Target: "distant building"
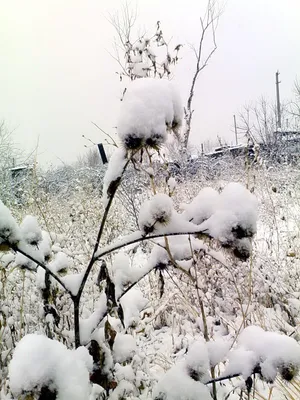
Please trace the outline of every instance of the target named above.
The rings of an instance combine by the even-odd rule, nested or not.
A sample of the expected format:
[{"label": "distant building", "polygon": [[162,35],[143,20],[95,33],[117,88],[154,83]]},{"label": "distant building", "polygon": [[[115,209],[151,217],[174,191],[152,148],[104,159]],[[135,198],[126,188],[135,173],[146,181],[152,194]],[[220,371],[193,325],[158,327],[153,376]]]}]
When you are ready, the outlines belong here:
[{"label": "distant building", "polygon": [[21,180],[30,176],[32,176],[34,166],[32,165],[19,165],[21,166],[16,166],[12,168],[10,168],[10,171],[12,180],[17,181]]},{"label": "distant building", "polygon": [[248,156],[253,157],[254,157],[254,145],[250,144],[251,145],[243,144],[239,144],[241,145],[229,146],[226,145],[215,148],[214,151],[205,154],[205,156],[212,158],[216,158],[221,157],[225,155],[231,154],[233,156],[239,156],[246,155],[248,152]]}]

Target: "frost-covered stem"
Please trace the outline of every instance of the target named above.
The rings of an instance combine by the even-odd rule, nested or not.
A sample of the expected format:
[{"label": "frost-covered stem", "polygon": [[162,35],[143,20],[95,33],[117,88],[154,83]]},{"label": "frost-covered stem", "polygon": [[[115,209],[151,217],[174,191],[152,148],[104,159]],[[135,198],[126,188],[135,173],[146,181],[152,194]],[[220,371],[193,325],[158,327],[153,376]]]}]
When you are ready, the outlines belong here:
[{"label": "frost-covered stem", "polygon": [[22,331],[24,320],[24,301],[25,283],[25,271],[23,271],[23,275],[22,290],[21,298],[20,311],[20,325],[19,340],[21,340],[22,336]]},{"label": "frost-covered stem", "polygon": [[17,247],[12,245],[8,244],[11,248],[13,250],[16,252],[18,252],[26,257],[35,263],[43,269],[57,281],[66,291],[71,297],[72,295],[71,291],[70,291],[59,277],[55,274],[45,265],[33,257]]},{"label": "frost-covered stem", "polygon": [[113,245],[108,248],[103,250],[103,251],[96,254],[95,257],[95,261],[98,260],[104,256],[122,248],[129,245],[145,241],[145,240],[149,240],[159,238],[161,238],[165,236],[177,236],[181,235],[202,234],[206,235],[206,232],[202,230],[194,230],[196,231],[180,232],[173,232],[157,234],[146,236],[141,234],[141,236],[137,238],[120,243],[120,242]]},{"label": "frost-covered stem", "polygon": [[129,291],[145,277],[153,270],[153,268],[151,269],[145,273],[129,286],[125,289],[123,293],[118,297],[117,301],[119,302],[124,295]]},{"label": "frost-covered stem", "polygon": [[198,278],[197,269],[197,263],[193,256],[193,250],[190,238],[190,234],[188,238],[189,238],[190,247],[194,263],[195,277],[196,287],[196,291],[200,308],[204,331],[203,333],[205,339],[208,343],[209,339],[208,329],[207,322],[205,312],[204,305],[199,292]]},{"label": "frost-covered stem", "polygon": [[[174,267],[180,270],[187,275],[191,279],[193,279],[193,277],[186,271],[178,265],[178,264],[172,255],[170,248],[169,243],[167,236],[164,236],[165,247],[161,246],[162,247],[165,249],[168,255],[170,260]],[[151,184],[154,196],[156,193],[156,188],[154,178],[152,174],[151,173],[150,178]],[[147,156],[148,154],[149,162],[152,169],[153,167],[153,165],[151,156],[149,153],[148,149],[146,147]]]},{"label": "frost-covered stem", "polygon": [[[203,331],[204,337],[207,342],[209,341],[208,329],[207,322],[205,314],[204,306],[203,301],[202,301],[198,292],[198,288],[197,289],[198,299],[200,308],[203,325]],[[198,287],[198,285],[196,286]]]},{"label": "frost-covered stem", "polygon": [[80,347],[81,343],[80,342],[80,332],[79,313],[79,309],[80,297],[74,296],[72,296],[72,298],[74,309],[74,326],[75,342],[75,346],[76,348]]},{"label": "frost-covered stem", "polygon": [[250,264],[249,279],[249,297],[246,309],[244,312],[242,301],[241,302],[241,309],[243,318],[241,323],[236,334],[234,339],[231,345],[231,349],[233,347],[237,339],[242,328],[246,328],[246,319],[250,305],[251,305],[252,293],[252,271],[253,259],[251,254]]},{"label": "frost-covered stem", "polygon": [[[195,261],[194,256],[193,258],[194,262],[194,266],[196,281],[196,289],[198,300],[200,307],[201,314],[203,325],[204,337],[207,343],[208,341],[209,343],[209,335],[206,316],[203,302],[200,296],[199,290],[198,279],[197,268],[197,264]],[[212,395],[214,400],[217,400],[217,392],[216,383],[212,381]],[[212,379],[215,379],[215,368],[211,366],[210,370]],[[189,239],[190,247],[192,255],[193,256],[193,250],[191,242],[190,235],[189,234]]]},{"label": "frost-covered stem", "polygon": [[[148,271],[140,277],[123,291],[123,293],[117,298],[117,302],[119,302],[124,295],[128,292],[137,284],[150,273],[153,269],[152,269]],[[96,327],[92,330],[92,334],[94,331],[104,319],[107,316],[108,312],[106,311],[101,317],[101,318],[98,323]]]},{"label": "frost-covered stem", "polygon": [[231,379],[235,377],[238,377],[242,375],[241,373],[237,373],[235,374],[229,375],[213,379],[210,380],[204,383],[206,385],[211,384],[225,380],[227,380]]},{"label": "frost-covered stem", "polygon": [[122,172],[120,177],[115,181],[110,193],[107,205],[106,206],[99,229],[96,241],[91,258],[80,285],[77,295],[73,296],[74,310],[74,324],[75,340],[75,344],[76,348],[80,346],[79,316],[79,305],[82,293],[84,289],[86,282],[94,264],[98,260],[95,256],[98,250],[100,242],[108,216],[113,200],[121,181],[121,179],[132,157],[130,157],[125,164]]},{"label": "frost-covered stem", "polygon": [[[217,391],[216,382],[214,382],[216,381],[212,382],[212,395],[214,400],[217,400]],[[212,379],[215,379],[216,375],[215,374],[215,367],[211,367],[210,370],[211,371],[211,375]]]},{"label": "frost-covered stem", "polygon": [[273,390],[273,385],[269,390],[268,400],[271,400],[271,398]]},{"label": "frost-covered stem", "polygon": [[95,256],[98,250],[100,242],[104,229],[109,212],[115,195],[118,188],[121,182],[121,179],[131,159],[132,158],[129,158],[124,166],[122,173],[118,180],[115,183],[110,194],[103,216],[99,229],[95,245],[93,251],[92,256],[84,275],[79,289],[77,294],[76,297],[80,298],[89,275],[94,264],[97,259]]},{"label": "frost-covered stem", "polygon": [[[152,189],[154,196],[156,193],[156,188],[154,178],[152,174],[148,175],[150,176],[150,180]],[[153,167],[152,158],[150,154],[148,149],[146,147],[146,151],[149,159],[149,163],[151,167],[152,169]]]},{"label": "frost-covered stem", "polygon": [[172,255],[167,237],[166,236],[164,237],[165,241],[165,246],[162,245],[158,243],[154,243],[158,246],[164,249],[167,253],[169,257],[171,263],[174,267],[175,268],[179,270],[183,273],[190,279],[194,282],[195,282],[195,278],[187,271],[178,264]]}]

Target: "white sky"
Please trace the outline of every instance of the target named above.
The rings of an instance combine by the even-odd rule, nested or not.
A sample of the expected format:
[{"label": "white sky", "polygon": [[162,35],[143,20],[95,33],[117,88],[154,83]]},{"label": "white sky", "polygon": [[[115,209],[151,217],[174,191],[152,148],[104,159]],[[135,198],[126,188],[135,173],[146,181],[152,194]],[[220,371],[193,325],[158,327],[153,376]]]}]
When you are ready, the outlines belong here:
[{"label": "white sky", "polygon": [[[120,7],[120,0],[0,0],[0,120],[4,119],[9,130],[15,129],[14,136],[20,147],[27,152],[33,150],[38,142],[38,160],[43,164],[75,161],[78,155],[84,152],[84,134],[96,142],[104,141],[101,133],[90,123],[93,121],[112,134],[117,121],[120,93],[120,85],[116,73],[118,67],[107,51],[112,51],[113,30],[105,17],[108,12],[113,12]],[[194,121],[190,141],[197,145],[208,139],[214,141],[217,135],[233,142],[232,117],[245,104],[263,95],[274,101],[275,93],[274,76],[277,69],[281,72],[281,98],[291,98],[295,76],[300,77],[300,0],[227,0],[217,34],[218,49],[208,66],[201,75],[196,88]],[[157,20],[161,21],[166,38],[173,37],[174,43],[196,43],[199,36],[199,16],[207,0],[138,0],[139,19],[136,24],[152,32]],[[193,53],[185,46],[175,79],[179,86],[185,101],[194,67]]]}]

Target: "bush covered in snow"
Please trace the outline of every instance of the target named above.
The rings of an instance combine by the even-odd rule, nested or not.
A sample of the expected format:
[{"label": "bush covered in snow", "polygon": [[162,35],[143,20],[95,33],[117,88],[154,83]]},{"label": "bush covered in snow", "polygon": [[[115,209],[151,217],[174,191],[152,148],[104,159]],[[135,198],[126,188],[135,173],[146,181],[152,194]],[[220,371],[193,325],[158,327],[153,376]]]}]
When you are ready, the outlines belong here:
[{"label": "bush covered in snow", "polygon": [[[118,127],[121,145],[111,158],[103,180],[102,203],[93,190],[90,199],[86,187],[77,186],[78,203],[69,197],[65,207],[56,198],[58,221],[45,217],[47,202],[37,202],[42,218],[11,212],[0,202],[0,251],[6,251],[1,258],[1,303],[0,323],[1,345],[1,398],[6,400],[23,396],[41,399],[139,399],[176,400],[236,398],[231,383],[223,384],[229,378],[240,377],[239,391],[248,396],[253,387],[253,378],[258,377],[263,382],[274,383],[276,378],[290,381],[297,375],[300,364],[299,345],[294,338],[260,328],[250,319],[248,312],[255,303],[258,291],[250,279],[260,268],[253,266],[252,243],[258,224],[258,202],[255,196],[240,183],[230,183],[219,188],[206,187],[194,192],[188,202],[186,196],[176,197],[176,180],[167,172],[164,180],[156,179],[154,154],[159,154],[169,131],[176,131],[181,122],[181,109],[179,100],[170,82],[142,79],[133,82],[125,94]],[[142,204],[133,202],[133,211],[137,207],[136,224],[120,210],[122,198],[116,197],[123,181],[138,185],[132,178],[132,170],[149,180],[152,192],[141,193]],[[64,222],[66,211],[70,220]],[[146,185],[140,184],[139,189],[144,190]],[[294,298],[293,304],[296,310],[298,305]],[[164,352],[173,354],[168,359]]]}]

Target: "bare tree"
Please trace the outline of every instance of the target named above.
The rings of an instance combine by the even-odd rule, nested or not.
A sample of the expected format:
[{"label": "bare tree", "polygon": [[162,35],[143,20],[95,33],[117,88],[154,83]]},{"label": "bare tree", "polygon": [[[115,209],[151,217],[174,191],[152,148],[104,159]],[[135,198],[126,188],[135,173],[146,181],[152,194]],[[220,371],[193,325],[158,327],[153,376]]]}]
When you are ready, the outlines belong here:
[{"label": "bare tree", "polygon": [[[208,0],[207,7],[204,16],[200,18],[201,32],[199,42],[197,47],[193,45],[191,47],[194,53],[196,61],[196,68],[192,80],[186,107],[184,110],[185,118],[185,127],[183,135],[183,143],[185,148],[187,147],[191,128],[193,115],[194,111],[193,106],[193,102],[196,84],[200,73],[208,64],[211,58],[217,49],[216,34],[218,23],[222,10],[218,7],[217,0]],[[205,45],[207,41],[211,41],[209,50],[205,50]]]},{"label": "bare tree", "polygon": [[6,168],[11,167],[13,166],[14,154],[14,146],[13,144],[11,132],[8,131],[5,126],[4,121],[3,121],[1,122],[0,123],[0,168]]},{"label": "bare tree", "polygon": [[237,127],[238,133],[248,140],[251,144],[259,144],[261,149],[266,155],[274,160],[292,160],[295,152],[296,146],[299,142],[299,138],[296,134],[299,129],[299,117],[297,122],[296,112],[291,119],[291,102],[281,103],[282,128],[278,130],[277,119],[277,112],[275,103],[270,103],[262,96],[256,103],[244,106],[242,110],[238,115],[238,125]]},{"label": "bare tree", "polygon": [[290,103],[289,112],[294,118],[298,128],[299,130],[300,124],[300,83],[297,79],[294,84],[294,91],[295,99]]},{"label": "bare tree", "polygon": [[238,129],[239,133],[243,135],[247,138],[252,140],[252,142],[261,144],[268,147],[273,146],[278,137],[273,133],[276,132],[276,114],[275,105],[270,103],[262,96],[256,103],[244,106],[242,111],[238,114]]}]

